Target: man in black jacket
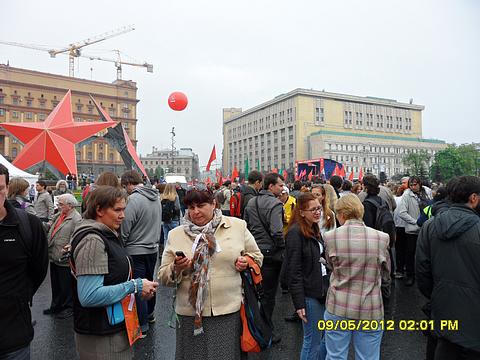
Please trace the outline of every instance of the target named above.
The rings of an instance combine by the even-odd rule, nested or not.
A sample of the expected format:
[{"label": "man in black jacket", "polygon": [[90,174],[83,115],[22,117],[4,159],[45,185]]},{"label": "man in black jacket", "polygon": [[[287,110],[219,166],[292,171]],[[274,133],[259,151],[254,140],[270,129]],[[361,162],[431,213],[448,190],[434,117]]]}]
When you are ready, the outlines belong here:
[{"label": "man in black jacket", "polygon": [[[439,338],[435,354],[435,360],[452,359],[480,359],[480,307],[478,306],[480,297],[480,189],[480,178],[472,176],[462,176],[452,180],[447,186],[452,205],[449,209],[427,221],[422,227],[418,237],[416,256],[416,275],[419,288],[423,295],[431,300],[431,317],[434,322],[434,333]],[[449,329],[448,324],[442,321],[450,321],[450,325],[457,323],[459,327],[455,330]]]},{"label": "man in black jacket", "polygon": [[263,176],[258,170],[252,170],[248,175],[248,183],[241,186],[242,199],[241,210],[241,215],[243,219],[245,207],[246,207],[250,199],[256,197],[261,189],[263,185]]},{"label": "man in black jacket", "polygon": [[[264,256],[264,260],[261,270],[262,271],[264,295],[263,307],[268,318],[271,319],[275,305],[275,297],[277,291],[285,246],[285,242],[283,232],[283,204],[278,198],[282,191],[284,184],[284,180],[282,176],[276,173],[268,173],[264,179],[264,189],[260,191],[258,196],[249,201],[245,209],[244,218],[247,223],[247,227],[254,237],[260,250]],[[274,335],[272,342],[276,343],[280,341],[280,337]]]},{"label": "man in black jacket", "polygon": [[36,216],[29,214],[20,209],[15,209],[10,203],[5,200],[8,191],[9,175],[8,169],[0,163],[0,315],[0,358],[17,359],[30,359],[30,343],[33,338],[33,327],[31,321],[30,305],[34,294],[45,278],[48,266],[48,250],[45,232],[40,221]]}]

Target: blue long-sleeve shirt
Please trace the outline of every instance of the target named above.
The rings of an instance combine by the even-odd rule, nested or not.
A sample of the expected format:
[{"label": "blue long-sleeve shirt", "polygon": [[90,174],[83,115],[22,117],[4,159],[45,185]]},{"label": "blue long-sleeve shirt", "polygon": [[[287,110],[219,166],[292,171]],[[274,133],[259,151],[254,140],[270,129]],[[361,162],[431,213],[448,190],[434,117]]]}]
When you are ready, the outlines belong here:
[{"label": "blue long-sleeve shirt", "polygon": [[[83,307],[99,307],[111,305],[118,302],[128,295],[134,292],[134,285],[132,281],[127,281],[119,284],[107,286],[103,286],[104,279],[104,275],[80,275],[77,280],[77,286],[79,301]],[[142,293],[143,280],[139,278],[135,279],[137,286],[138,293]]]}]

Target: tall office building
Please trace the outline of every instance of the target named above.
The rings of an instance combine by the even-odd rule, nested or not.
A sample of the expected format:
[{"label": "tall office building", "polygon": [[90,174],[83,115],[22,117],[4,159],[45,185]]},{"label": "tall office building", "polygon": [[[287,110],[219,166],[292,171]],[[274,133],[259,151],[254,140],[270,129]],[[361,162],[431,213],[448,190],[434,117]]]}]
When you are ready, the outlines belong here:
[{"label": "tall office building", "polygon": [[234,166],[241,170],[248,159],[250,169],[267,171],[273,168],[285,169],[293,171],[295,167],[295,161],[319,158],[333,159],[345,165],[347,171],[358,172],[361,166],[364,172],[369,171],[377,174],[383,171],[389,176],[404,173],[403,157],[410,152],[427,151],[433,157],[435,152],[446,147],[445,141],[422,138],[422,112],[424,106],[411,103],[400,103],[395,100],[372,97],[365,97],[302,89],[296,89],[245,111],[240,108],[223,108],[223,172],[231,173]]},{"label": "tall office building", "polygon": [[[11,67],[7,65],[0,64],[0,122],[43,122],[69,89],[72,91],[72,106],[74,121],[99,121],[100,117],[89,95],[93,96],[98,103],[107,111],[113,120],[121,122],[133,143],[136,147],[137,102],[138,104],[136,83],[132,81],[117,80],[112,83],[107,83],[76,78]],[[121,175],[125,168],[119,153],[104,140],[97,140],[85,146],[77,146],[76,150],[78,173],[92,173],[96,175],[104,171],[111,171]],[[12,161],[22,149],[22,145],[0,128],[0,152]],[[103,135],[106,130],[98,134]]]}]

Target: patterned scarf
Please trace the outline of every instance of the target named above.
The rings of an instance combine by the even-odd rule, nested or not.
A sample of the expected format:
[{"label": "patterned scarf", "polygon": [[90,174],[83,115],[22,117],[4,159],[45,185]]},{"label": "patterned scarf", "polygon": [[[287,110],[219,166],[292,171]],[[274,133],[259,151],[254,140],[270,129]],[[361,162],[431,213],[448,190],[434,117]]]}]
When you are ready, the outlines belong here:
[{"label": "patterned scarf", "polygon": [[222,218],[221,210],[215,208],[213,219],[205,225],[201,226],[195,225],[191,220],[187,212],[184,218],[185,222],[183,226],[185,233],[195,240],[194,247],[192,280],[189,291],[189,301],[195,310],[194,329],[194,335],[198,335],[204,332],[202,324],[202,314],[207,291],[207,285],[209,278],[209,271],[210,259],[217,250],[217,244],[214,235],[215,230],[220,223]]}]

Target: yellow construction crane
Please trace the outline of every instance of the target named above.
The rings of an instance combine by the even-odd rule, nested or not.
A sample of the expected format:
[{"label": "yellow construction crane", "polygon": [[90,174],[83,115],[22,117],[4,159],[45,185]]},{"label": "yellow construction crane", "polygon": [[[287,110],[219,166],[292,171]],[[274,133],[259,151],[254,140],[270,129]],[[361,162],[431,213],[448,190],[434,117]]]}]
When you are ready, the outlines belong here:
[{"label": "yellow construction crane", "polygon": [[[81,41],[73,43],[62,49],[47,49],[43,47],[36,45],[23,44],[19,43],[11,42],[0,41],[0,44],[23,47],[36,50],[45,51],[49,53],[51,57],[55,57],[59,54],[64,54],[69,56],[69,76],[74,77],[74,58],[82,56],[81,49],[86,46],[100,42],[111,38],[134,30],[134,25],[128,25],[130,26],[125,26]],[[83,56],[85,57],[92,58],[89,56]]]},{"label": "yellow construction crane", "polygon": [[147,70],[147,72],[153,73],[153,65],[146,62],[142,63],[137,63],[122,61],[121,58],[121,52],[118,50],[114,50],[117,54],[117,60],[104,58],[95,56],[82,55],[80,56],[88,58],[91,60],[96,60],[114,63],[117,70],[117,80],[121,80],[122,78],[122,65],[127,65],[141,67],[145,67]]}]

